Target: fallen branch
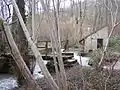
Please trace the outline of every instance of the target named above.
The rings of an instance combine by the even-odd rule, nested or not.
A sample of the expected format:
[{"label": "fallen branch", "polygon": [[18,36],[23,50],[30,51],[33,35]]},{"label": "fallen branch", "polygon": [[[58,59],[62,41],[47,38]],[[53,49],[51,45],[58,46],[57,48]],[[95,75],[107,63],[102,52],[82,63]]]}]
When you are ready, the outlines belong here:
[{"label": "fallen branch", "polygon": [[11,32],[10,29],[10,28],[7,23],[4,23],[4,29],[5,27],[4,31],[6,38],[9,44],[9,46],[11,50],[11,52],[15,61],[15,62],[17,65],[20,71],[27,83],[27,85],[28,85],[33,89],[38,90],[42,90],[39,86],[39,84],[38,86],[32,75],[30,71],[24,61],[21,55],[19,50],[18,49],[17,45],[16,45]]},{"label": "fallen branch", "polygon": [[30,47],[31,47],[31,51],[32,49],[34,56],[35,54],[36,61],[37,61],[40,68],[44,75],[46,79],[49,83],[51,86],[52,90],[58,90],[58,86],[57,85],[53,79],[45,65],[41,55],[38,49],[37,48],[37,47],[33,41],[32,40],[26,26],[25,25],[25,24],[21,15],[18,7],[15,1],[16,0],[11,0],[14,8],[16,12],[18,18],[20,22],[22,28],[27,40]]},{"label": "fallen branch", "polygon": [[[80,40],[79,39],[79,43],[80,43],[92,35],[101,30],[102,30],[103,26],[102,28],[96,30],[87,35],[83,38]],[[105,27],[105,26],[104,25],[104,27]]]}]

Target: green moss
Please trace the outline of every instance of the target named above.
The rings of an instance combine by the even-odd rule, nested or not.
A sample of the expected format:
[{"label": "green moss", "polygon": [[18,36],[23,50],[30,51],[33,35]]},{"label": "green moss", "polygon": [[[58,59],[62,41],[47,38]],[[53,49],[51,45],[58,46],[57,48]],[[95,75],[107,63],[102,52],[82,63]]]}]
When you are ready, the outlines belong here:
[{"label": "green moss", "polygon": [[117,36],[110,38],[109,45],[109,49],[114,50],[112,51],[120,52],[120,36]]}]

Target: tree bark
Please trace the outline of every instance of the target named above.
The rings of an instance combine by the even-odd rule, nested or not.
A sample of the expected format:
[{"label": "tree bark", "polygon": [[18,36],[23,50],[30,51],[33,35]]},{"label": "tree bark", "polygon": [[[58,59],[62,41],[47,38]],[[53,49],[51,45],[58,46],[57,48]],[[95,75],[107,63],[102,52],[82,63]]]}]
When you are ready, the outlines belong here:
[{"label": "tree bark", "polygon": [[6,24],[8,23],[4,23],[4,29],[5,27],[4,32],[5,34],[9,44],[9,46],[11,50],[11,52],[15,61],[15,62],[17,65],[20,71],[20,72],[24,78],[27,83],[28,86],[29,84],[30,88],[32,88],[36,90],[42,90],[37,84],[33,78],[32,74],[31,73],[25,63],[18,49],[16,44],[15,43],[14,38],[13,40],[12,34],[10,30],[10,27]]},{"label": "tree bark", "polygon": [[22,17],[20,13],[19,9],[15,1],[16,0],[11,0],[14,7],[19,20],[25,35],[28,41],[28,43],[32,50],[34,55],[35,55],[35,57],[39,65],[41,70],[43,73],[45,77],[51,86],[52,90],[58,90],[58,86],[57,85],[50,74],[45,65],[41,55],[36,46],[32,40],[28,31],[26,27]]},{"label": "tree bark", "polygon": [[[33,75],[34,66],[36,66],[31,64],[34,64],[35,60],[32,60],[29,55],[28,53],[29,51],[28,41],[27,41],[21,26],[19,21],[15,22],[17,23],[12,24],[12,29],[11,30],[16,44],[23,58],[23,59],[31,72]],[[25,4],[24,0],[16,0],[17,4],[19,9],[24,22],[26,21],[25,18]],[[19,85],[23,85],[26,84],[25,81],[19,72],[20,72],[18,68],[19,67],[15,68],[18,72],[17,74],[18,76],[18,83]],[[17,18],[18,20],[17,13],[15,12],[15,8],[13,8],[13,15],[12,19],[14,22]]]},{"label": "tree bark", "polygon": [[[57,46],[56,49],[58,56],[58,62],[59,64],[58,63],[60,70],[61,80],[61,84],[60,89],[63,90],[67,90],[67,80],[65,70],[63,61],[62,57],[61,48],[61,39],[60,34],[59,21],[59,10],[56,10],[55,5],[55,1],[53,0],[54,16],[55,20],[54,23],[55,21],[55,29],[56,29],[55,33],[57,37],[55,38],[57,39],[54,38],[56,42]],[[59,2],[59,0],[58,0],[58,4]],[[57,7],[57,9],[58,9],[58,8]]]},{"label": "tree bark", "polygon": [[35,37],[35,0],[32,0],[32,38],[34,42],[36,38]]},{"label": "tree bark", "polygon": [[3,53],[7,53],[5,52],[10,50],[6,50],[6,46],[7,46],[5,41],[3,29],[4,29],[3,24],[3,22],[1,18],[0,19],[0,54]]}]

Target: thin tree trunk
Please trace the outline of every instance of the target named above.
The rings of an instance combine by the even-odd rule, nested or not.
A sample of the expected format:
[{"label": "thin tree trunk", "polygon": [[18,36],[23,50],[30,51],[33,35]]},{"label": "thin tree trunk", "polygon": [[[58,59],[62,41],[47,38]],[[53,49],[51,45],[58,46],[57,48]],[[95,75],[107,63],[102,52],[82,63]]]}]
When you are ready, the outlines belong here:
[{"label": "thin tree trunk", "polygon": [[[109,9],[109,7],[105,7],[107,8],[108,8],[108,9],[111,13],[111,18],[112,28],[108,36],[108,38],[105,45],[101,58],[99,63],[98,64],[99,68],[100,67],[104,59],[104,57],[106,53],[109,42],[110,38],[112,35],[115,29],[120,23],[120,20],[118,23],[117,20],[118,13],[119,9],[118,11],[118,5],[117,0],[115,0],[116,10],[115,11],[115,15],[113,15],[113,13],[111,9]],[[112,4],[112,1],[111,2]],[[113,6],[112,5],[112,7],[113,7]]]},{"label": "thin tree trunk", "polygon": [[[58,56],[58,60],[60,71],[61,79],[62,85],[63,86],[59,88],[62,90],[67,90],[67,80],[65,72],[64,65],[62,57],[61,48],[61,44],[60,31],[58,23],[59,23],[59,10],[56,10],[55,8],[55,4],[54,0],[53,1],[54,14],[55,20],[55,27],[56,31],[55,31],[57,35],[56,44],[57,42],[57,50]],[[57,7],[57,9],[58,9],[58,8]]]},{"label": "thin tree trunk", "polygon": [[[106,14],[105,12],[106,16],[105,14],[106,21],[106,25],[108,25],[108,22],[109,16],[107,8],[105,8]],[[108,7],[108,0],[105,1],[107,2],[105,2],[107,7]]]},{"label": "thin tree trunk", "polygon": [[25,63],[21,55],[19,50],[18,49],[17,45],[16,45],[14,40],[12,36],[12,34],[10,30],[10,27],[6,24],[8,23],[4,23],[4,29],[5,27],[4,32],[5,34],[9,44],[9,46],[11,50],[11,52],[15,61],[15,62],[17,65],[21,73],[25,80],[26,80],[28,86],[29,84],[30,88],[32,88],[36,90],[42,90],[37,84],[33,78],[32,74],[31,73]]},{"label": "thin tree trunk", "polygon": [[34,55],[35,55],[35,57],[40,67],[40,68],[44,75],[47,80],[51,86],[52,88],[52,90],[58,90],[58,86],[57,85],[48,71],[45,65],[41,55],[33,41],[32,41],[29,33],[25,25],[22,17],[20,13],[17,5],[15,1],[16,0],[11,0],[14,7],[19,20],[22,27],[25,35],[28,41],[28,43],[32,50]]},{"label": "thin tree trunk", "polygon": [[[12,25],[12,29],[11,29],[13,37],[18,48],[20,52],[22,57],[23,57],[23,59],[31,72],[33,74],[34,67],[33,69],[32,65],[33,67],[32,63],[33,64],[35,60],[32,60],[30,57],[29,52],[29,48],[28,43],[23,31],[21,26],[18,20],[17,21],[17,22],[13,24]],[[26,21],[25,18],[25,1],[23,0],[16,0],[16,2],[20,11],[22,17],[24,22]],[[17,69],[15,65],[15,69],[18,70],[18,73],[16,73],[17,75],[18,83],[19,85],[23,85],[26,84],[25,80],[23,78],[19,72],[20,72],[18,68]],[[17,18],[17,13],[15,12],[15,8],[13,8],[13,12],[12,21],[14,21],[19,18]]]},{"label": "thin tree trunk", "polygon": [[53,31],[51,37],[50,35],[51,39],[51,42],[53,55],[54,65],[55,66],[56,78],[58,86],[60,87],[60,76],[59,73],[60,75],[58,68],[58,63],[56,57],[55,50],[54,50],[56,47],[55,43],[53,39],[54,38],[53,35]]},{"label": "thin tree trunk", "polygon": [[35,38],[36,40],[35,35],[35,0],[32,0],[32,38],[34,42],[36,41]]}]

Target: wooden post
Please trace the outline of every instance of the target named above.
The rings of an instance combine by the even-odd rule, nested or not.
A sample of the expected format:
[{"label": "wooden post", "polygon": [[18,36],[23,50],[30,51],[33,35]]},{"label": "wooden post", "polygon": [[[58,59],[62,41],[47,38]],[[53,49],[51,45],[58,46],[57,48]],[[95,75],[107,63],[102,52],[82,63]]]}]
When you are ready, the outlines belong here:
[{"label": "wooden post", "polygon": [[11,0],[14,8],[15,8],[16,13],[20,22],[21,26],[23,30],[27,40],[28,40],[28,43],[31,48],[32,52],[33,50],[33,54],[34,54],[39,66],[45,77],[51,86],[52,88],[52,90],[58,90],[58,87],[53,78],[50,74],[48,70],[45,65],[41,55],[35,44],[32,40],[26,26],[25,25],[25,24],[21,15],[18,7],[15,1],[16,0]]},{"label": "wooden post", "polygon": [[4,23],[4,29],[5,27],[4,31],[6,38],[8,41],[11,51],[12,54],[16,64],[17,64],[18,67],[21,72],[21,73],[26,81],[27,82],[27,86],[28,85],[33,89],[38,90],[42,90],[37,84],[33,78],[32,74],[31,73],[25,63],[19,51],[17,46],[16,45],[11,32],[10,29],[10,27],[6,24],[8,23]]}]

